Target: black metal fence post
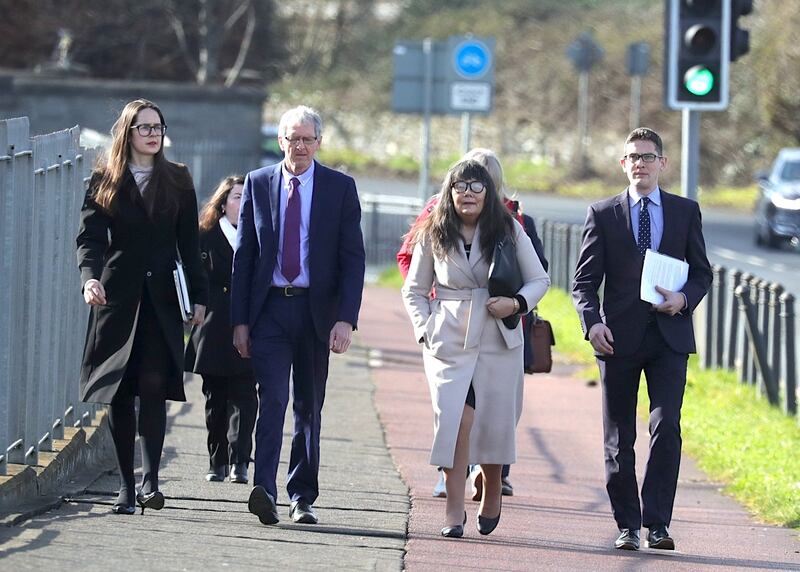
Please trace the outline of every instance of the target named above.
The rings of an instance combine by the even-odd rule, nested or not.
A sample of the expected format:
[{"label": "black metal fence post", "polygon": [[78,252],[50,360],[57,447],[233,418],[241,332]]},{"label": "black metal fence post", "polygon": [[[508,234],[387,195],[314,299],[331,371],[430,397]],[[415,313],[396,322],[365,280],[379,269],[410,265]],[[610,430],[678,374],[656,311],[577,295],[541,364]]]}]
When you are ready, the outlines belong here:
[{"label": "black metal fence post", "polygon": [[726,306],[725,293],[725,284],[726,270],[723,266],[716,265],[714,268],[715,275],[712,285],[712,289],[714,293],[714,320],[712,324],[712,348],[713,356],[711,362],[712,367],[722,367],[725,342],[724,337],[725,311]]},{"label": "black metal fence post", "polygon": [[772,405],[778,405],[777,385],[772,377],[767,360],[766,349],[763,338],[758,334],[758,320],[757,309],[752,302],[750,288],[744,285],[740,285],[735,292],[739,302],[748,336],[750,350],[757,372],[757,376],[763,379],[767,398]]},{"label": "black metal fence post", "polygon": [[736,369],[737,345],[737,335],[739,330],[738,311],[738,304],[734,294],[736,288],[739,285],[742,273],[737,269],[732,269],[728,275],[725,285],[726,296],[725,323],[725,354],[723,357],[723,366],[731,370]]},{"label": "black metal fence post", "polygon": [[737,320],[736,343],[735,363],[740,382],[744,384],[748,383],[748,379],[750,364],[749,360],[750,356],[749,346],[746,328],[745,308],[739,295],[740,288],[744,288],[748,299],[750,295],[750,283],[752,275],[746,272],[741,275],[739,284],[734,291],[737,301]]},{"label": "black metal fence post", "polygon": [[798,414],[797,401],[797,386],[795,352],[795,323],[794,296],[788,292],[780,295],[781,313],[781,336],[784,341],[784,347],[781,379],[780,384],[784,399],[784,410],[788,413],[794,415]]},{"label": "black metal fence post", "polygon": [[768,324],[765,333],[767,341],[767,351],[770,367],[775,380],[781,380],[781,357],[782,343],[780,317],[780,297],[784,290],[780,284],[772,282],[769,286],[768,319]]}]

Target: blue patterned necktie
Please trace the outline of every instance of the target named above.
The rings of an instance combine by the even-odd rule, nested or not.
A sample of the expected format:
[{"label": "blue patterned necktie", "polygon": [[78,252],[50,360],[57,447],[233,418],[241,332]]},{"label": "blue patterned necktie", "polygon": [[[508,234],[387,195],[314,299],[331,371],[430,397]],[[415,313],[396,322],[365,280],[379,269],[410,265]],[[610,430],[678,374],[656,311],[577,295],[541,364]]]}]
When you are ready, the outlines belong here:
[{"label": "blue patterned necktie", "polygon": [[638,239],[638,245],[639,251],[642,256],[645,256],[646,251],[651,248],[651,231],[650,216],[648,206],[650,199],[647,197],[641,197],[641,207],[639,216]]}]

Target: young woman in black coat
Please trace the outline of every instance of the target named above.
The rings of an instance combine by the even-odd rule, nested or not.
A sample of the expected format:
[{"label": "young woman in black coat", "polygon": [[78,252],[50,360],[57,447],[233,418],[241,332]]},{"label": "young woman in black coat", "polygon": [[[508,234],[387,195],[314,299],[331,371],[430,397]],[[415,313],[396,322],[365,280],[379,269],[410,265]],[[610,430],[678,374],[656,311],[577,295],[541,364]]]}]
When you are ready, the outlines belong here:
[{"label": "young woman in black coat", "polygon": [[[111,510],[118,514],[133,514],[136,501],[144,508],[161,509],[165,498],[159,490],[158,473],[166,427],[166,400],[185,401],[183,385],[183,326],[173,275],[178,250],[185,266],[194,308],[194,324],[203,322],[208,286],[199,259],[197,205],[191,176],[185,166],[169,162],[163,155],[163,140],[167,125],[157,105],[142,99],[127,103],[112,129],[113,140],[106,161],[93,173],[80,216],[76,251],[85,301],[91,306],[80,380],[82,401],[109,404],[109,422],[120,474],[120,492]],[[139,397],[138,426],[142,452],[142,482],[138,493],[134,487],[135,396]]]},{"label": "young woman in black coat", "polygon": [[200,217],[200,246],[202,263],[209,280],[208,310],[203,324],[193,327],[186,353],[185,369],[201,375],[203,380],[203,392],[206,397],[205,407],[209,458],[209,469],[206,475],[207,481],[223,481],[230,470],[230,482],[248,483],[247,473],[252,444],[252,434],[256,419],[258,403],[253,372],[250,360],[241,358],[232,343],[233,336],[230,315],[230,289],[233,251],[244,180],[242,176],[230,176],[223,180],[202,210]]}]

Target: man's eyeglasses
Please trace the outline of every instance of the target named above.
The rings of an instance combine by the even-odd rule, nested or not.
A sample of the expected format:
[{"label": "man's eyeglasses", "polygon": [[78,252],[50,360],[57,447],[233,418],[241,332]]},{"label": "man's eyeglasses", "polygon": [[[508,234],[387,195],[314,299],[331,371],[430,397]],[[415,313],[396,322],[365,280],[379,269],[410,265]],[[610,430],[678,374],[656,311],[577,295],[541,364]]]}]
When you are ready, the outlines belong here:
[{"label": "man's eyeglasses", "polygon": [[663,157],[653,153],[647,153],[641,154],[635,153],[631,153],[622,158],[627,160],[633,164],[639,161],[639,158],[646,163],[653,163],[657,158],[661,158]]},{"label": "man's eyeglasses", "polygon": [[131,127],[131,129],[136,129],[139,135],[143,137],[147,137],[153,134],[160,136],[162,136],[166,133],[167,129],[167,125],[163,124],[139,124]]},{"label": "man's eyeglasses", "polygon": [[475,194],[482,193],[486,188],[484,183],[480,181],[474,180],[469,182],[465,181],[457,181],[452,184],[451,187],[456,193],[461,194],[465,193],[468,190]]},{"label": "man's eyeglasses", "polygon": [[317,141],[318,137],[306,137],[290,138],[283,135],[283,139],[291,146],[297,146],[301,141],[304,146],[308,147],[312,145]]}]

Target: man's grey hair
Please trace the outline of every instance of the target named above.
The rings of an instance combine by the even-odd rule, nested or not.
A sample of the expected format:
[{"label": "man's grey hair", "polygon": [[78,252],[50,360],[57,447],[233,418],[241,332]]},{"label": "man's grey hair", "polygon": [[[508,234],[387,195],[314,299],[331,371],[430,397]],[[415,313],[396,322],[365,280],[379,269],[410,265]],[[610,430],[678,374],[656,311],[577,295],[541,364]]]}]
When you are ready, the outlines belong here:
[{"label": "man's grey hair", "polygon": [[317,138],[321,137],[323,125],[322,120],[318,112],[311,107],[300,105],[285,112],[280,119],[278,132],[280,136],[285,136],[288,128],[297,124],[310,124],[314,126],[314,131]]}]

